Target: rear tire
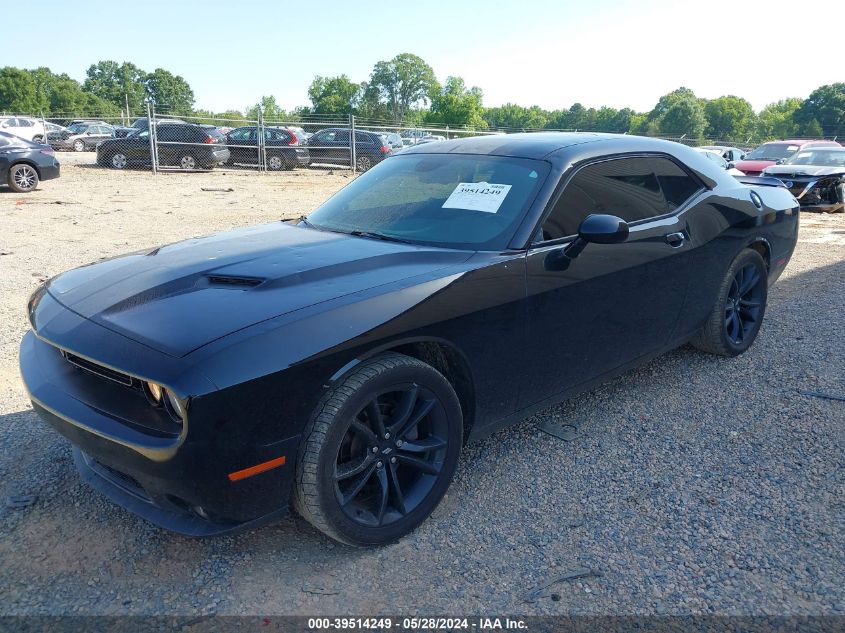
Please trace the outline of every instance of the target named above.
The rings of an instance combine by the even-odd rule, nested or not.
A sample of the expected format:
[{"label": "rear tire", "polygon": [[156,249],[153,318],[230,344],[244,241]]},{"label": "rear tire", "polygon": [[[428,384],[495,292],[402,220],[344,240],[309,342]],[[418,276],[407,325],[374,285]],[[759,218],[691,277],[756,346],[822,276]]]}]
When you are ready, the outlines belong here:
[{"label": "rear tire", "polygon": [[463,424],[460,403],[450,383],[434,368],[417,359],[391,352],[383,354],[361,364],[322,397],[303,434],[296,470],[294,508],[312,525],[334,539],[356,547],[390,544],[413,530],[429,516],[446,492],[455,471],[463,440]]},{"label": "rear tire", "polygon": [[267,168],[272,171],[278,171],[286,168],[286,160],[282,155],[273,154],[267,157]]},{"label": "rear tire", "polygon": [[728,270],[720,286],[716,302],[703,328],[690,342],[699,350],[714,354],[732,357],[745,352],[754,342],[761,326],[767,302],[768,274],[764,260],[757,251],[745,248],[735,259]]},{"label": "rear tire", "polygon": [[7,183],[12,190],[19,193],[28,193],[36,189],[39,183],[39,177],[35,168],[28,164],[24,163],[18,163],[10,168],[8,174]]},{"label": "rear tire", "polygon": [[194,170],[198,168],[198,163],[195,157],[189,153],[185,155],[181,156],[178,163],[181,169],[186,170]]}]

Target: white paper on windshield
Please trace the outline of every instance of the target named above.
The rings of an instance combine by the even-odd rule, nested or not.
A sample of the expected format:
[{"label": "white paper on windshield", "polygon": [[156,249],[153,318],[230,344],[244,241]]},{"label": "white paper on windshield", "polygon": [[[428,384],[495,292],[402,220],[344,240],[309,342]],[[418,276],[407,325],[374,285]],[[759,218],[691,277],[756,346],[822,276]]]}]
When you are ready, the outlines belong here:
[{"label": "white paper on windshield", "polygon": [[787,147],[787,151],[795,151],[799,149],[799,146],[797,145],[790,145]]},{"label": "white paper on windshield", "polygon": [[482,182],[476,183],[459,183],[441,207],[448,208],[479,211],[496,214],[512,186],[511,185]]}]

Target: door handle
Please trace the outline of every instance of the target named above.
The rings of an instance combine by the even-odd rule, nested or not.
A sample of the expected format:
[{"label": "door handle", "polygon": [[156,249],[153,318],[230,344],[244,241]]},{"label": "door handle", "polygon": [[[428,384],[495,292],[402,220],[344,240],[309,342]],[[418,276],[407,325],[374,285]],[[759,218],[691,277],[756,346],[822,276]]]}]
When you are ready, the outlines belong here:
[{"label": "door handle", "polygon": [[674,248],[679,248],[685,243],[686,237],[685,233],[681,231],[682,232],[676,232],[665,235],[664,239],[667,244]]}]

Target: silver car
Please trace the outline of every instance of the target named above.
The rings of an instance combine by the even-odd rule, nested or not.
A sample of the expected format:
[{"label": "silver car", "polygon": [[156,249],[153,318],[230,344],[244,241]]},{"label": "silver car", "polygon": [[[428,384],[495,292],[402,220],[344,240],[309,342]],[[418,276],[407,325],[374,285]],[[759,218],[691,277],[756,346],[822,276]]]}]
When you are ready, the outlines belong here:
[{"label": "silver car", "polygon": [[75,122],[62,131],[58,132],[47,132],[47,142],[56,150],[71,150],[79,152],[95,150],[98,143],[115,136],[114,126],[101,122]]}]

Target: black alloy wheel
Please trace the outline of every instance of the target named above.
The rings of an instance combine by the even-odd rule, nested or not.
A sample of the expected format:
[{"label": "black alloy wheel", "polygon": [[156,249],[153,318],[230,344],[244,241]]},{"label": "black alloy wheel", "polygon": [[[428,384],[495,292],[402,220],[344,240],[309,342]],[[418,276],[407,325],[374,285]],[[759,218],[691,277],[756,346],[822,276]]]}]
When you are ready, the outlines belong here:
[{"label": "black alloy wheel", "polygon": [[691,340],[692,345],[703,351],[724,356],[736,356],[747,350],[756,339],[764,317],[767,301],[768,279],[768,271],[764,260],[760,253],[750,248],[741,251],[734,260],[726,273],[720,286],[717,298],[702,328]]},{"label": "black alloy wheel", "polygon": [[725,326],[728,338],[734,345],[741,346],[747,337],[751,336],[758,326],[762,311],[763,291],[762,290],[763,278],[754,264],[747,264],[737,271],[731,284],[725,306]]},{"label": "black alloy wheel", "polygon": [[395,522],[416,509],[431,490],[443,467],[448,445],[448,421],[443,407],[431,392],[415,384],[396,385],[391,391],[373,394],[372,398],[350,422],[337,453],[334,476],[335,494],[342,510],[352,521],[367,526],[380,526]]},{"label": "black alloy wheel", "polygon": [[382,545],[395,541],[413,530],[432,512],[447,490],[455,470],[463,441],[463,422],[460,404],[452,386],[438,370],[415,358],[389,351],[360,364],[323,396],[303,434],[297,466],[294,505],[298,512],[313,525],[336,540],[356,546]]}]

